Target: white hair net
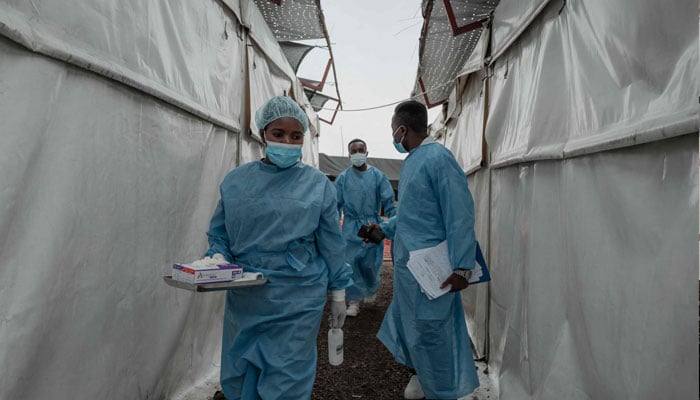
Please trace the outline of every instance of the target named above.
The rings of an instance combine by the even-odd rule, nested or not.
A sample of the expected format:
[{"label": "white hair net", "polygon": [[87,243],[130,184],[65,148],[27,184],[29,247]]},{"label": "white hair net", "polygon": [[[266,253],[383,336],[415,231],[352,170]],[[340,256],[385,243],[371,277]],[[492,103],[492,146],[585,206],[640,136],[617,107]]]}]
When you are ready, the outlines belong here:
[{"label": "white hair net", "polygon": [[276,96],[267,101],[264,105],[257,110],[255,114],[255,122],[259,129],[264,129],[272,122],[277,119],[284,117],[288,117],[296,119],[302,124],[305,133],[308,129],[308,120],[305,113],[295,101],[288,97],[282,96]]}]

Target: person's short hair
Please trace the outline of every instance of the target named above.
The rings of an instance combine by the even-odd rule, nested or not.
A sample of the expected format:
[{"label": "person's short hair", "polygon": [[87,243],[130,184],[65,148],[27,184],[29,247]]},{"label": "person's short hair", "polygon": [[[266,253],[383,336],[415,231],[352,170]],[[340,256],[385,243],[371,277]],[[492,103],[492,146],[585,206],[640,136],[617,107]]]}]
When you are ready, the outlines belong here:
[{"label": "person's short hair", "polygon": [[423,133],[427,132],[428,117],[427,110],[424,104],[414,100],[408,100],[397,105],[394,111],[396,118],[400,125],[404,125],[418,133]]},{"label": "person's short hair", "polygon": [[361,139],[357,138],[352,140],[348,143],[348,150],[350,150],[350,146],[354,143],[362,143],[365,147],[366,150],[367,146],[367,145],[365,141]]}]

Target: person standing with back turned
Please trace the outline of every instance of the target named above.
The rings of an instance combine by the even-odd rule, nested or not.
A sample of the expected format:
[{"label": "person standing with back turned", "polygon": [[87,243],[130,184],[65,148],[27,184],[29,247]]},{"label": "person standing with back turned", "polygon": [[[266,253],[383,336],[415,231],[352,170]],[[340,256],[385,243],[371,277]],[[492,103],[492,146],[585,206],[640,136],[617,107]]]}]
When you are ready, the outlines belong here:
[{"label": "person standing with back turned", "polygon": [[342,231],[346,244],[346,262],[352,266],[353,274],[353,285],[345,290],[348,301],[347,316],[353,317],[359,314],[360,300],[364,299],[368,303],[373,303],[380,284],[380,276],[383,259],[383,240],[379,243],[365,243],[357,234],[360,229],[361,225],[369,225],[381,222],[380,209],[384,207],[384,214],[391,218],[395,213],[394,194],[393,189],[386,176],[378,169],[367,164],[367,157],[368,153],[366,143],[360,139],[354,139],[348,143],[349,155],[352,165],[337,176],[335,183],[338,196],[338,211],[344,213]]},{"label": "person standing with back turned", "polygon": [[[448,149],[427,136],[427,111],[424,105],[415,101],[406,101],[396,106],[391,124],[394,147],[401,153],[409,153],[403,162],[400,175],[397,216],[380,224],[381,229],[394,239],[392,248],[394,261],[394,297],[388,308],[377,336],[398,362],[416,371],[404,391],[404,398],[412,399],[456,399],[467,395],[479,386],[459,291],[467,287],[471,271],[475,264],[476,243],[474,229],[474,206],[465,175]],[[432,300],[428,299],[407,267],[410,251],[436,246],[446,240],[453,272],[441,286],[451,285],[450,292]],[[380,229],[374,224],[371,229]]]}]

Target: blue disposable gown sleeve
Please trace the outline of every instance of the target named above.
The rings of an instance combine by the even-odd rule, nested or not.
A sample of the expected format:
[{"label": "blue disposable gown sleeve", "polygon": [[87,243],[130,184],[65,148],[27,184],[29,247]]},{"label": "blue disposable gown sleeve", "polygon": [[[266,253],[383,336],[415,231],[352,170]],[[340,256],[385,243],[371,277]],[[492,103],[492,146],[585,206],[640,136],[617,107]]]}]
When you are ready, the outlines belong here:
[{"label": "blue disposable gown sleeve", "polygon": [[476,244],[474,228],[474,202],[468,186],[467,179],[456,161],[452,158],[447,158],[443,164],[430,169],[434,174],[433,181],[437,190],[444,223],[449,256],[453,269],[473,269],[476,255]]},{"label": "blue disposable gown sleeve", "polygon": [[395,235],[396,227],[396,215],[395,215],[385,221],[381,222],[379,225],[382,230],[386,236],[389,240],[393,240]]},{"label": "blue disposable gown sleeve", "polygon": [[328,268],[329,274],[329,281],[328,286],[329,290],[337,290],[352,286],[352,267],[344,261],[345,257],[345,242],[341,234],[339,222],[339,216],[337,206],[336,190],[330,183],[325,186],[323,204],[318,227],[315,233],[315,238],[320,255],[324,260]]},{"label": "blue disposable gown sleeve", "polygon": [[205,255],[210,257],[214,254],[221,253],[229,262],[233,262],[233,257],[230,251],[230,245],[229,238],[225,223],[225,211],[223,205],[223,201],[219,200],[218,204],[211,219],[209,230],[207,234],[210,248]]},{"label": "blue disposable gown sleeve", "polygon": [[381,178],[379,190],[381,200],[384,210],[384,214],[388,217],[393,217],[396,213],[396,206],[394,200],[394,192],[392,187],[385,174],[381,174]]},{"label": "blue disposable gown sleeve", "polygon": [[341,175],[336,178],[334,185],[336,190],[337,202],[337,206],[339,217],[342,212],[342,211],[344,204],[343,190],[344,182],[343,175]]}]

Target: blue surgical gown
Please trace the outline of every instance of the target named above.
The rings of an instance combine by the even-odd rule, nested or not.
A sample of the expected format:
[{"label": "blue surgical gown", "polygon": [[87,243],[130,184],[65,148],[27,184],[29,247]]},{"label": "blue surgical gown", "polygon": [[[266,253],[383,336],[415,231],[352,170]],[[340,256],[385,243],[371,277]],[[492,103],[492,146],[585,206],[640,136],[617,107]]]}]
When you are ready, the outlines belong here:
[{"label": "blue surgical gown", "polygon": [[473,269],[475,260],[474,206],[465,175],[450,152],[442,145],[427,138],[420,147],[412,149],[402,164],[399,185],[398,215],[381,225],[389,235],[394,235],[393,249],[394,265],[394,296],[385,316],[377,336],[399,363],[415,369],[427,399],[455,399],[471,393],[479,384],[459,292],[451,292],[430,301],[423,292],[407,267],[410,251],[434,246],[447,239],[449,258],[453,268]]},{"label": "blue surgical gown", "polygon": [[361,171],[353,167],[348,168],[339,174],[335,181],[338,198],[338,209],[344,213],[342,232],[346,244],[345,261],[352,266],[353,274],[353,285],[346,289],[346,297],[353,300],[368,297],[376,293],[380,284],[380,276],[383,259],[384,240],[380,244],[368,243],[364,244],[362,239],[356,235],[362,224],[381,223],[380,210],[383,206],[385,215],[392,217],[395,213],[394,192],[386,176],[378,169],[368,165],[366,171]]},{"label": "blue surgical gown", "polygon": [[340,231],[335,189],[330,181],[319,171],[301,163],[286,169],[256,161],[242,165],[228,173],[220,186],[220,200],[212,218],[208,234],[210,247],[206,255],[221,253],[229,260],[243,266],[245,271],[262,272],[269,281],[264,285],[227,290],[223,330],[221,368],[221,385],[227,399],[310,399],[315,376],[317,356],[316,342],[328,290],[344,289],[352,283],[350,267],[343,262],[344,244]]}]

